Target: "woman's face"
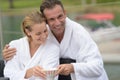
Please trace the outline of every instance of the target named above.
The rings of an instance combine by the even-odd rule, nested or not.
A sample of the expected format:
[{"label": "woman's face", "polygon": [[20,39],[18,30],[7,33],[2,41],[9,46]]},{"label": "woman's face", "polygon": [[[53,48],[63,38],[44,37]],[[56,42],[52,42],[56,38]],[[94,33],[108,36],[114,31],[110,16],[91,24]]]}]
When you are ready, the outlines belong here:
[{"label": "woman's face", "polygon": [[29,42],[34,42],[32,43],[39,45],[45,42],[47,38],[48,34],[48,29],[47,31],[46,23],[45,22],[41,22],[43,23],[35,24],[32,26],[31,27],[31,31],[27,32],[30,37],[31,37],[31,41]]}]

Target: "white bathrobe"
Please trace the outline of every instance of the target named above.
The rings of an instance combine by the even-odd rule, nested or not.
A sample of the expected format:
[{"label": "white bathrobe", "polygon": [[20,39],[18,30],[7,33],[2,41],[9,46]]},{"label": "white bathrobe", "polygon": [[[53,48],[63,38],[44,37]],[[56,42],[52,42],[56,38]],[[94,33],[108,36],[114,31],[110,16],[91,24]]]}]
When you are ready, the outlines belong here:
[{"label": "white bathrobe", "polygon": [[59,45],[57,46],[60,46],[60,56],[63,58],[68,58],[75,59],[76,61],[76,63],[72,63],[74,67],[74,73],[71,74],[72,80],[108,80],[106,73],[104,69],[103,62],[99,51],[96,44],[91,38],[87,31],[79,24],[73,21],[68,18],[66,18],[65,32],[64,35],[63,39],[60,44],[55,38],[51,32],[52,39],[53,39],[55,43]]},{"label": "white bathrobe", "polygon": [[[17,50],[17,52],[13,59],[7,62],[4,70],[4,74],[6,77],[10,77],[10,80],[24,80],[24,77],[26,73],[26,70],[34,66],[39,65],[45,69],[54,68],[58,66],[59,64],[59,47],[54,44],[55,43],[51,41],[50,38],[48,38],[45,44],[41,45],[35,53],[33,57],[31,58],[30,54],[29,45],[27,37],[23,37],[25,38],[19,38],[21,39],[11,41],[10,43],[10,47],[15,47]],[[32,77],[27,80],[35,80],[35,78],[33,75]],[[41,80],[43,79],[38,79]]]}]

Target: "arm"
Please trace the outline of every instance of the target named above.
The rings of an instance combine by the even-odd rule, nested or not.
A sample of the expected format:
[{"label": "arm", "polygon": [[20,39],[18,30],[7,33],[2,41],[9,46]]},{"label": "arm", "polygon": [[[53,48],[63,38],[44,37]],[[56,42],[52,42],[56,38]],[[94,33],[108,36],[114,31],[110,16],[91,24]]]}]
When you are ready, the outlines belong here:
[{"label": "arm", "polygon": [[58,64],[59,66],[59,62],[60,50],[59,45],[55,44],[54,41],[53,41],[50,39],[49,38],[46,42],[46,46],[44,48],[44,53],[41,58],[40,60],[40,64],[43,64],[41,66],[45,69],[53,68],[57,68]]},{"label": "arm", "polygon": [[99,79],[103,80],[107,80],[104,78],[106,77],[106,73],[105,73],[103,65],[103,61],[97,46],[96,44],[92,39],[88,33],[89,32],[87,32],[83,29],[82,29],[78,32],[77,32],[75,37],[76,41],[76,42],[79,47],[76,53],[73,54],[76,54],[76,63],[72,63],[74,67],[74,71],[76,79],[83,78],[83,79],[87,79],[87,78],[99,80]]},{"label": "arm", "polygon": [[102,57],[101,57],[99,52],[97,48],[97,46],[96,48],[94,44],[89,45],[89,42],[87,46],[87,43],[85,48],[84,46],[83,50],[81,50],[77,53],[81,53],[81,57],[80,55],[76,58],[78,59],[77,63],[71,63],[74,65],[74,69],[75,73],[77,73],[82,76],[87,77],[98,77],[102,75],[103,71],[103,64]]},{"label": "arm", "polygon": [[98,51],[96,44],[92,41],[87,40],[89,41],[82,40],[84,41],[79,45],[82,45],[81,49],[80,47],[77,53],[73,53],[76,54],[76,61],[77,61],[76,63],[68,64],[63,64],[59,65],[57,74],[68,75],[71,73],[75,73],[77,79],[78,75],[83,77],[87,77],[85,78],[90,77],[88,78],[93,77],[98,77],[102,75],[103,71],[103,64],[102,59],[100,55],[99,50]]},{"label": "arm", "polygon": [[[7,63],[5,64],[5,68],[4,68],[4,76],[9,77],[10,78],[10,80],[12,79],[12,80],[24,79],[24,76],[25,76],[26,70],[25,70],[21,68],[20,61],[19,61],[20,57],[18,55],[19,53],[18,51],[16,51],[16,55],[13,56],[13,58],[8,61],[7,61]],[[16,48],[16,50],[19,50],[18,42],[17,41],[11,41],[9,45],[10,45],[10,48]],[[5,48],[5,50],[6,52],[4,52],[9,54],[6,50],[8,49]],[[18,49],[17,48],[18,48]]]},{"label": "arm", "polygon": [[[75,29],[74,33],[73,32],[71,44],[69,48],[71,48],[68,50],[70,50],[68,53],[69,55],[69,52],[71,52],[72,55],[70,56],[74,59],[76,59],[76,63],[73,63],[69,65],[69,64],[60,65],[60,70],[62,70],[58,72],[61,74],[62,74],[66,75],[71,73],[75,73],[73,75],[75,74],[76,79],[80,79],[85,78],[87,80],[86,78],[90,78],[90,79],[98,77],[96,78],[99,78],[103,73],[104,75],[103,63],[102,58],[97,47],[97,46],[91,38],[86,31],[81,28],[80,27],[80,26],[76,26],[75,28],[77,27],[77,29]],[[66,70],[67,68],[68,70],[68,71]],[[65,53],[67,54],[67,52]]]},{"label": "arm", "polygon": [[19,62],[18,58],[19,59],[16,55],[12,58],[12,59],[7,62],[4,69],[4,75],[5,77],[9,77],[10,79],[11,80],[20,80],[24,79],[24,78],[26,71],[27,70],[24,70],[20,69]]},{"label": "arm", "polygon": [[[46,53],[42,58],[41,62],[43,62],[42,68],[43,66],[43,68],[48,70],[49,69],[53,68],[57,68],[59,64],[59,47],[55,45],[51,44],[53,42],[50,42],[49,46],[47,47],[46,52]],[[58,76],[57,77],[56,75],[55,80],[57,80]]]},{"label": "arm", "polygon": [[44,71],[44,69],[48,69],[55,68],[59,65],[59,47],[55,45],[51,42],[48,41],[46,44],[45,49],[42,54],[41,56],[43,57],[40,57],[40,60],[39,65],[38,65],[34,67],[30,70],[29,68],[26,72],[25,78],[28,78],[31,74],[29,73],[33,73],[34,76],[44,78],[46,77],[46,75]]}]

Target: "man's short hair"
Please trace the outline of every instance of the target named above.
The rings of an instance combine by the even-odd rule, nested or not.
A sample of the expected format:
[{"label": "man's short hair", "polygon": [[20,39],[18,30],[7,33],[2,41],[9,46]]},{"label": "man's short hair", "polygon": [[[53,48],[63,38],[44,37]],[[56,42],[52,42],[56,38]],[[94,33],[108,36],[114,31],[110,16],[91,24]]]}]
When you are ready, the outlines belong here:
[{"label": "man's short hair", "polygon": [[53,8],[57,5],[60,5],[64,11],[64,8],[62,2],[59,0],[43,0],[42,5],[41,3],[40,10],[43,15],[45,14],[43,13],[46,8],[48,9],[52,9]]}]

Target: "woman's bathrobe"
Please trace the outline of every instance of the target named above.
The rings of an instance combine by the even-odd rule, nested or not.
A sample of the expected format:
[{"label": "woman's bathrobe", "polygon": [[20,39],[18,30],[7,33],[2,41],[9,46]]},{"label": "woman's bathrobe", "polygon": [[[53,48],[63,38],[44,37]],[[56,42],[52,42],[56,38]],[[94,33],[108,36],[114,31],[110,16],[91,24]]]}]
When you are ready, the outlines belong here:
[{"label": "woman's bathrobe", "polygon": [[[39,65],[45,69],[54,68],[58,66],[59,64],[59,47],[54,44],[55,43],[51,41],[50,38],[48,38],[45,44],[41,45],[35,53],[33,57],[31,58],[30,54],[29,45],[27,37],[23,37],[25,38],[21,38],[17,40],[14,40],[10,42],[10,47],[15,47],[17,50],[17,52],[13,59],[7,62],[5,66],[4,73],[5,76],[10,78],[10,80],[23,80],[26,73],[26,70],[34,66]],[[30,80],[35,80],[34,78],[36,77],[32,76],[32,77],[28,79]],[[40,80],[42,80],[41,78]]]},{"label": "woman's bathrobe", "polygon": [[52,38],[57,45],[60,46],[60,57],[63,58],[68,58],[75,59],[76,61],[76,63],[72,63],[74,67],[74,73],[71,74],[72,80],[108,80],[106,73],[104,69],[104,67],[103,63],[102,58],[96,44],[92,39],[86,30],[79,24],[73,21],[68,18],[66,18],[65,29],[63,40],[62,40],[60,44],[55,38],[53,34],[51,33]]}]

